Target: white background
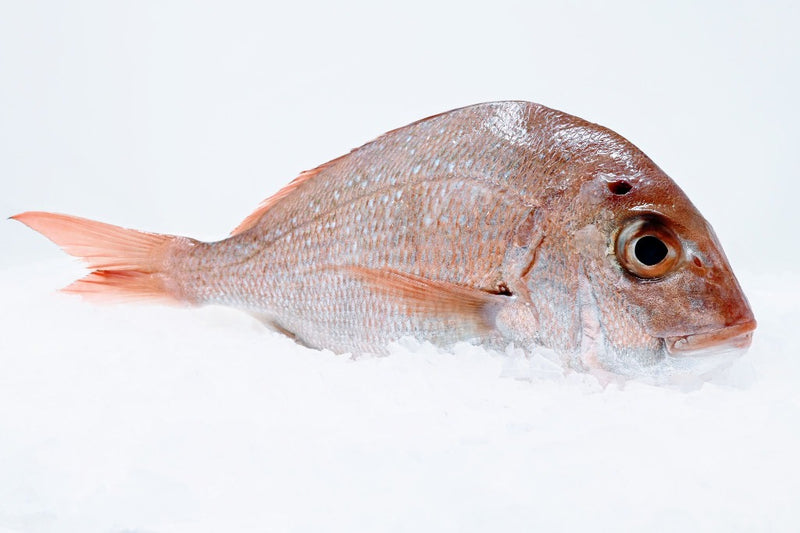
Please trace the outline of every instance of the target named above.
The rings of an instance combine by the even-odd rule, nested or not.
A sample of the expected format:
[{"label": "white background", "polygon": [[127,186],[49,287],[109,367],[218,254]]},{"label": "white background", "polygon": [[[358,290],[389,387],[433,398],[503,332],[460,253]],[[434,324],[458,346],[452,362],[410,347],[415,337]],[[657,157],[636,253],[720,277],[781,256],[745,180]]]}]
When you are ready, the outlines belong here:
[{"label": "white background", "polygon": [[244,315],[224,309],[179,310],[145,306],[97,307],[52,292],[83,272],[49,242],[11,220],[0,227],[0,531],[422,531],[640,530],[791,531],[800,523],[800,356],[797,339],[798,307],[798,69],[800,15],[796,3],[632,2],[341,3],[263,2],[2,2],[0,6],[0,216],[31,210],[61,211],[130,227],[213,240],[223,237],[263,199],[298,174],[396,127],[431,114],[476,102],[506,99],[532,100],[610,127],[633,141],[674,178],[714,226],[760,322],[753,349],[726,374],[690,393],[632,383],[603,390],[590,378],[531,370],[518,358],[463,347],[454,356],[423,346],[398,347],[390,357],[353,360],[297,347]]}]

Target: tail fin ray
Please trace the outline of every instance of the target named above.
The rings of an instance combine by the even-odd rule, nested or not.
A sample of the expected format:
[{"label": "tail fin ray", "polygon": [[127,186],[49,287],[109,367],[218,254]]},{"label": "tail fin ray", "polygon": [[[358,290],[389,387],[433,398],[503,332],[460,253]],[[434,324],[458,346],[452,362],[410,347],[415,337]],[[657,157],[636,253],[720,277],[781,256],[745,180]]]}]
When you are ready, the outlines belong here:
[{"label": "tail fin ray", "polygon": [[101,301],[164,300],[176,302],[181,300],[169,287],[169,275],[166,263],[167,253],[180,237],[137,231],[73,216],[44,212],[26,212],[11,217],[40,233],[61,247],[64,251],[85,261],[92,273],[66,287],[61,291]]}]

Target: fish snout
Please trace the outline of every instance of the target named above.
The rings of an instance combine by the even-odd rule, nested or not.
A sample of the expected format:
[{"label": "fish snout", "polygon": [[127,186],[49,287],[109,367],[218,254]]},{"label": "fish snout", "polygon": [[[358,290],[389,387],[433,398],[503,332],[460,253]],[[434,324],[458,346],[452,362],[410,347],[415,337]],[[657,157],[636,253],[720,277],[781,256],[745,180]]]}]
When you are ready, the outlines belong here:
[{"label": "fish snout", "polygon": [[746,321],[710,331],[689,335],[670,337],[665,338],[666,349],[669,354],[675,356],[698,355],[698,352],[707,352],[712,353],[746,349],[751,345],[753,332],[756,328],[756,322],[753,318]]}]

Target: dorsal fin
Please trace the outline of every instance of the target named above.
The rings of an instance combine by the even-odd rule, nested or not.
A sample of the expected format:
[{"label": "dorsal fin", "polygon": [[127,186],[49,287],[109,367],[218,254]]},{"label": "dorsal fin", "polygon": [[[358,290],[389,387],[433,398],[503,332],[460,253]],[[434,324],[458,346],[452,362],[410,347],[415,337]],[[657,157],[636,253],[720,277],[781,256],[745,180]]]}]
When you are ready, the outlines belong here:
[{"label": "dorsal fin", "polygon": [[325,169],[347,156],[348,154],[327,162],[313,169],[304,171],[288,184],[282,188],[276,193],[262,201],[258,206],[255,211],[245,218],[231,233],[232,236],[243,232],[255,226],[264,214],[273,207],[281,200],[289,195],[300,186],[312,179]]},{"label": "dorsal fin", "polygon": [[[450,114],[452,112],[442,112],[420,119],[401,127],[389,131],[381,135],[359,147],[352,150],[347,154],[343,155],[325,163],[311,170],[304,171],[288,184],[281,189],[276,193],[262,201],[255,210],[248,216],[231,232],[231,236],[239,234],[255,226],[265,213],[273,207],[281,200],[290,195],[293,191],[306,182],[311,180],[325,169],[356,152],[364,149],[377,142],[393,135],[400,131],[408,129],[426,121],[442,116]],[[468,106],[461,109],[466,109],[474,106]]]},{"label": "dorsal fin", "polygon": [[491,330],[494,326],[494,319],[499,308],[510,301],[510,292],[496,293],[443,281],[432,280],[386,268],[380,269],[372,269],[366,267],[354,266],[345,268],[373,288],[405,303],[411,312],[429,314],[456,315],[465,320],[472,322],[478,330]]}]

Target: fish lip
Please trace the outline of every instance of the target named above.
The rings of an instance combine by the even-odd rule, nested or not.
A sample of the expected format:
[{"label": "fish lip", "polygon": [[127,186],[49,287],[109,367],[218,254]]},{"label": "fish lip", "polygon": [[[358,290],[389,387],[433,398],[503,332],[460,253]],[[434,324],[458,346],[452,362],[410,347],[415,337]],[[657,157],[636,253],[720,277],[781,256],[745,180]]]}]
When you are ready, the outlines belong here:
[{"label": "fish lip", "polygon": [[757,323],[754,319],[748,321],[701,333],[689,335],[669,337],[664,339],[667,352],[674,356],[685,356],[696,355],[700,352],[716,352],[747,349],[752,341],[752,335]]}]

